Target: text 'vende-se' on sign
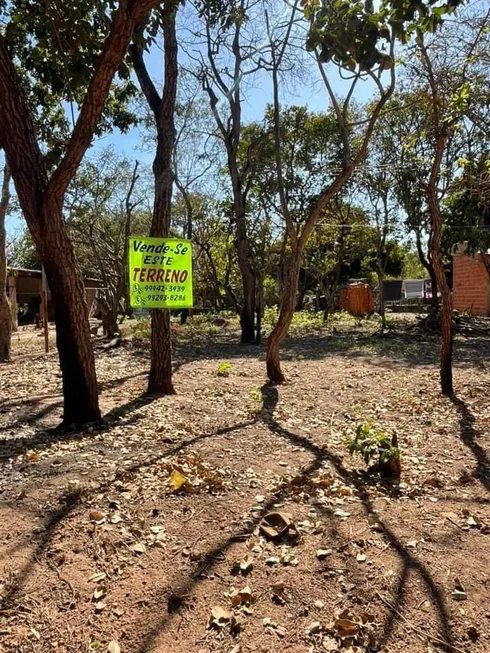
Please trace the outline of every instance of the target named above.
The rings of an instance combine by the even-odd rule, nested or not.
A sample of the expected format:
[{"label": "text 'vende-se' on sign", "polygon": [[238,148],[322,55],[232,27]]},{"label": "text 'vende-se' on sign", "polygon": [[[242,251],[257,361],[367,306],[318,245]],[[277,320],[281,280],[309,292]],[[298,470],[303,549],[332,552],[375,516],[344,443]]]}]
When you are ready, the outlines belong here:
[{"label": "text 'vende-se' on sign", "polygon": [[131,237],[129,241],[129,277],[131,306],[135,308],[169,308],[174,309],[189,308],[193,307],[192,274],[192,248],[190,240],[167,238]]}]

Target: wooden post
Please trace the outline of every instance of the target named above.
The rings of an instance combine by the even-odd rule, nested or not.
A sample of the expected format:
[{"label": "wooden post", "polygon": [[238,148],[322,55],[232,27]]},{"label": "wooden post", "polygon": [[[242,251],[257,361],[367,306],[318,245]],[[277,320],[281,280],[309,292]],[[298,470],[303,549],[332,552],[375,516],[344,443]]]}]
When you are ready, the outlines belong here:
[{"label": "wooden post", "polygon": [[41,296],[42,312],[42,316],[44,329],[44,333],[45,353],[49,353],[49,331],[48,308],[48,289],[46,276],[43,267],[42,269],[42,291]]},{"label": "wooden post", "polygon": [[9,300],[11,309],[12,317],[12,331],[15,332],[18,330],[18,308],[17,303],[16,282],[16,278],[13,274],[8,277],[8,284]]}]

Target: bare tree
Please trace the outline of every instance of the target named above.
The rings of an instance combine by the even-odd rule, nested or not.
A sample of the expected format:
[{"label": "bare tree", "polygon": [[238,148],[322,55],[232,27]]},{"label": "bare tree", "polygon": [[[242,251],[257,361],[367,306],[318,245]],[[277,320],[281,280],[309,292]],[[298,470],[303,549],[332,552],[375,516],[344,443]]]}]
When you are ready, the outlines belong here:
[{"label": "bare tree", "polygon": [[429,249],[442,299],[441,320],[441,347],[440,368],[441,392],[450,396],[453,392],[452,358],[453,352],[452,295],[446,277],[441,248],[443,225],[441,178],[447,177],[447,171],[443,175],[443,168],[450,143],[466,119],[468,105],[471,101],[471,88],[481,73],[479,57],[489,44],[487,34],[490,21],[490,10],[485,8],[484,13],[476,16],[470,12],[470,18],[463,12],[461,19],[445,27],[431,38],[426,38],[419,29],[413,51],[415,61],[408,64],[413,79],[423,88],[429,113],[431,129],[426,137],[432,149],[430,174],[426,187],[426,195],[431,221],[431,231]]},{"label": "bare tree", "polygon": [[104,334],[112,338],[118,331],[118,314],[127,312],[128,278],[127,270],[128,244],[134,211],[145,200],[141,193],[135,193],[139,166],[138,160],[131,166],[130,161],[114,158],[112,151],[106,151],[94,161],[90,161],[83,167],[71,186],[67,198],[66,221],[76,249],[78,258],[85,272],[100,278],[103,284],[97,295],[97,301],[102,317]]},{"label": "bare tree", "polygon": [[[296,223],[289,209],[284,188],[282,168],[279,89],[279,78],[278,71],[285,46],[276,42],[269,27],[269,37],[272,55],[272,75],[274,104],[276,165],[282,213],[289,239],[291,251],[291,260],[285,285],[278,320],[268,339],[266,362],[268,378],[275,383],[282,383],[285,379],[280,363],[280,346],[289,329],[296,304],[296,296],[302,260],[307,242],[316,226],[321,219],[335,196],[344,186],[367,155],[369,143],[378,119],[384,106],[392,95],[395,83],[394,58],[394,36],[390,38],[388,59],[384,60],[378,71],[356,67],[350,74],[350,86],[344,99],[339,100],[333,90],[332,80],[323,64],[321,53],[317,49],[315,56],[320,74],[325,86],[332,109],[336,117],[342,141],[342,163],[338,171],[334,171],[324,189],[313,204],[305,221],[300,224]],[[351,112],[354,92],[359,82],[368,78],[373,81],[378,91],[378,97],[361,127],[355,130],[352,123]],[[380,77],[384,66],[389,67],[389,83],[387,87],[383,87]],[[354,135],[359,145],[354,146]]]},{"label": "bare tree", "polygon": [[240,163],[240,149],[242,133],[242,114],[243,88],[246,83],[262,66],[261,58],[262,48],[256,44],[262,42],[259,34],[262,0],[234,0],[226,6],[226,19],[216,13],[213,7],[208,7],[207,3],[200,3],[199,8],[204,24],[196,33],[202,42],[187,52],[197,64],[193,71],[207,95],[220,138],[226,151],[227,167],[231,184],[235,229],[237,257],[242,280],[242,303],[240,314],[242,343],[256,342],[255,313],[257,279],[247,227],[247,197],[251,187],[251,161],[247,158],[244,163]]}]

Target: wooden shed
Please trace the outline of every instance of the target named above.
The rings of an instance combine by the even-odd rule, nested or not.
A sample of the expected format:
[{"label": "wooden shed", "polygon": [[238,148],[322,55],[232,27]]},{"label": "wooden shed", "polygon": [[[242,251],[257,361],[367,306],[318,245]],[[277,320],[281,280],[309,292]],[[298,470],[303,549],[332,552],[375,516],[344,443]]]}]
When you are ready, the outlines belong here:
[{"label": "wooden shed", "polygon": [[[41,313],[42,291],[42,271],[19,268],[9,268],[7,271],[7,292],[11,304],[14,321],[16,320],[21,324],[27,324],[35,322],[36,318]],[[84,278],[87,305],[90,311],[95,302],[97,290],[102,287],[102,282],[96,279]],[[54,312],[48,287],[48,318],[50,321],[54,319]]]},{"label": "wooden shed", "polygon": [[365,283],[358,282],[350,284],[340,291],[339,302],[339,306],[340,310],[344,310],[357,317],[360,317],[374,312],[374,295],[372,290],[369,285]]}]

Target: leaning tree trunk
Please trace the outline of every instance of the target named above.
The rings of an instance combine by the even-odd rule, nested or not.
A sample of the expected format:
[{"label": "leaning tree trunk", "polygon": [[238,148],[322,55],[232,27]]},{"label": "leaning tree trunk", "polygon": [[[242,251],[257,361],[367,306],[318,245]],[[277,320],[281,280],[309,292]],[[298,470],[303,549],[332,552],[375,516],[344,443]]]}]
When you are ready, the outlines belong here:
[{"label": "leaning tree trunk", "polygon": [[281,369],[280,360],[280,346],[282,341],[287,334],[291,323],[295,308],[299,277],[300,273],[303,248],[297,244],[291,258],[282,297],[282,301],[277,323],[268,338],[267,344],[266,365],[267,375],[270,381],[277,384],[283,383],[285,378]]},{"label": "leaning tree trunk", "polygon": [[10,355],[12,324],[12,315],[10,305],[6,291],[7,277],[6,244],[6,240],[5,219],[8,207],[10,197],[9,193],[10,171],[7,163],[5,161],[3,176],[2,190],[0,200],[0,363],[10,361]]},{"label": "leaning tree trunk", "polygon": [[[42,243],[37,243],[45,271],[55,311],[57,345],[63,382],[64,407],[63,423],[67,425],[80,425],[100,418],[95,364],[90,336],[85,291],[70,238],[69,238],[60,215],[49,224],[49,231],[43,234]],[[44,210],[45,225],[55,214],[56,205],[47,203]]]},{"label": "leaning tree trunk", "polygon": [[433,249],[432,256],[438,285],[441,290],[442,301],[441,316],[441,348],[440,367],[441,389],[443,395],[451,395],[453,391],[452,357],[453,353],[453,337],[452,314],[452,299],[451,292],[446,282],[444,268],[440,251]]},{"label": "leaning tree trunk", "polygon": [[115,75],[126,53],[135,27],[152,8],[158,4],[158,0],[134,0],[130,2],[121,2],[114,13],[110,28],[86,91],[77,120],[62,160],[49,179],[29,107],[4,37],[0,33],[0,145],[5,150],[21,208],[43,263],[54,302],[60,364],[63,378],[64,423],[82,423],[99,417],[95,364],[91,343],[84,287],[62,216],[62,208],[68,185],[74,177],[82,159],[91,143]]}]

